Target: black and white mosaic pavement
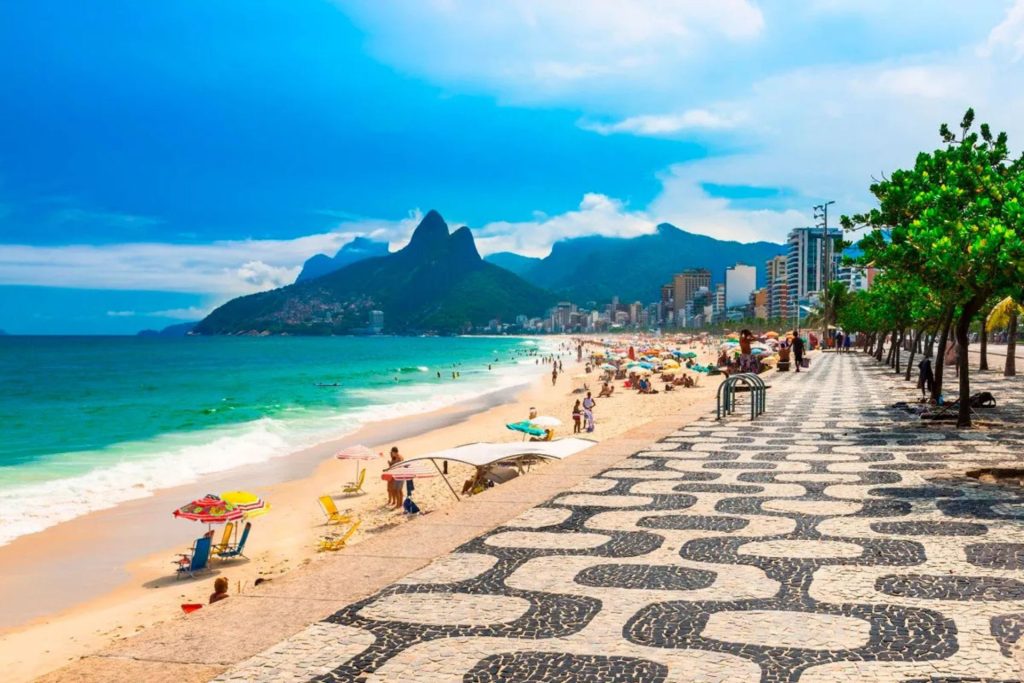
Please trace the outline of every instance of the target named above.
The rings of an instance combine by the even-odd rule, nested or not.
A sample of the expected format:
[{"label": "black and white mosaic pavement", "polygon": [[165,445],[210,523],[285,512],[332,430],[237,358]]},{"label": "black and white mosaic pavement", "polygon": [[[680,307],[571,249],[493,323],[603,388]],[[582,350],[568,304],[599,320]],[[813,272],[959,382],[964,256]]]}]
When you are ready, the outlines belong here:
[{"label": "black and white mosaic pavement", "polygon": [[756,421],[705,419],[691,424],[608,471],[483,535],[366,600],[348,606],[216,679],[294,681],[744,681],[820,683],[828,681],[1021,681],[1012,652],[1024,632],[1024,494],[953,476],[968,467],[1014,464],[1024,459],[1021,440],[1014,432],[924,429],[908,415],[887,408],[901,383],[869,359],[852,355],[817,357],[809,374],[774,376],[767,413]]}]

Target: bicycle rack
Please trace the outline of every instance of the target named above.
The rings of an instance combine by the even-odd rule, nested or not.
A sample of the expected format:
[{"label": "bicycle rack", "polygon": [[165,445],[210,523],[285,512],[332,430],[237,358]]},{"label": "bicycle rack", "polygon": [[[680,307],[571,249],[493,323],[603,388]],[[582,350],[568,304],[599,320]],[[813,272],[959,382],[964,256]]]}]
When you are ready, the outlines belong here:
[{"label": "bicycle rack", "polygon": [[751,421],[766,411],[766,391],[767,387],[763,380],[757,375],[752,373],[742,373],[729,377],[719,385],[717,396],[717,415],[716,419],[720,420],[724,417],[735,412],[736,404],[736,387],[741,384],[749,388],[751,399]]}]

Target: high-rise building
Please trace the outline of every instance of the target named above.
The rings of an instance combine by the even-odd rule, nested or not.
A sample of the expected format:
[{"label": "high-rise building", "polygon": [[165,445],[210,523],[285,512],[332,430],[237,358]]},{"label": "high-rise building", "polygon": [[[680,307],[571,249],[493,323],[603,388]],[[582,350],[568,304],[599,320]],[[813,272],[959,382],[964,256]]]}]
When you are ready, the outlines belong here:
[{"label": "high-rise building", "polygon": [[641,323],[641,313],[643,310],[643,304],[638,301],[629,305],[629,319],[632,324],[637,325]]},{"label": "high-rise building", "polygon": [[752,292],[749,297],[749,306],[748,315],[756,319],[768,319],[769,315],[770,299],[770,291],[768,287],[763,287]]},{"label": "high-rise building", "polygon": [[369,317],[369,326],[372,333],[379,334],[382,332],[384,325],[384,315],[383,311],[377,310],[371,310]]},{"label": "high-rise building", "polygon": [[724,314],[726,309],[726,287],[724,283],[718,283],[715,288],[712,306],[713,306],[713,312],[716,318],[724,318]]},{"label": "high-rise building", "polygon": [[756,288],[756,267],[743,264],[737,264],[725,271],[725,307],[730,308],[740,306],[744,306],[748,303],[750,295]]},{"label": "high-rise building", "polygon": [[767,286],[769,293],[768,319],[788,319],[792,313],[789,309],[787,262],[787,255],[779,255],[766,262]]},{"label": "high-rise building", "polygon": [[[788,239],[787,270],[788,294],[794,303],[805,301],[816,295],[823,289],[827,270],[821,266],[824,259],[823,240],[823,230],[819,228],[804,227],[795,229],[790,232]],[[841,252],[830,247],[830,252],[832,265],[831,272],[828,276],[830,280],[836,279],[842,256]],[[831,228],[828,235],[835,241],[842,237],[842,229]]]},{"label": "high-rise building", "polygon": [[702,287],[710,289],[711,283],[711,272],[706,269],[689,269],[674,275],[672,285],[673,291],[674,311],[684,311],[696,292]]}]

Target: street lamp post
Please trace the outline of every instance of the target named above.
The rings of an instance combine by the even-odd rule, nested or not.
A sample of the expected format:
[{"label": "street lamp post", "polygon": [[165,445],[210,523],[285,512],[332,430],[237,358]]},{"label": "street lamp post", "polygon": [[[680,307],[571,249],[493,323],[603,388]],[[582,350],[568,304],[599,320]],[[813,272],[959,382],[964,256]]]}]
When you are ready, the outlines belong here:
[{"label": "street lamp post", "polygon": [[836,202],[830,200],[814,207],[814,218],[820,221],[816,227],[823,228],[823,243],[822,247],[823,257],[820,269],[822,276],[822,286],[824,327],[823,337],[828,345],[830,313],[828,295],[828,287],[831,280],[832,263],[831,258],[831,243],[828,226],[828,207]]}]

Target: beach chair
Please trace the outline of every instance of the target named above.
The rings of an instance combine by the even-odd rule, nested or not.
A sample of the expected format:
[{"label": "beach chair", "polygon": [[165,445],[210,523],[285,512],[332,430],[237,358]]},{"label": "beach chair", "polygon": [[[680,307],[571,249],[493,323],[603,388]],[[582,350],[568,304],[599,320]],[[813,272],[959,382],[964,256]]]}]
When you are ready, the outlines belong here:
[{"label": "beach chair", "polygon": [[351,517],[343,514],[338,510],[333,500],[330,496],[325,495],[319,497],[319,502],[327,518],[327,524],[339,524],[346,523],[351,521]]},{"label": "beach chair", "polygon": [[322,538],[318,545],[318,551],[335,551],[344,548],[347,542],[357,530],[361,523],[361,520],[356,520],[342,536],[337,538],[327,537]]},{"label": "beach chair", "polygon": [[229,559],[237,557],[244,557],[244,549],[251,527],[251,522],[247,522],[237,545],[232,545],[216,553],[219,559]]},{"label": "beach chair", "polygon": [[211,554],[219,556],[230,548],[232,544],[231,542],[234,529],[234,522],[227,522],[224,527],[224,529],[220,543],[212,547]]},{"label": "beach chair", "polygon": [[366,470],[364,467],[360,472],[355,482],[347,485],[343,488],[343,493],[348,494],[365,493],[362,488],[365,481],[366,474]]},{"label": "beach chair", "polygon": [[187,574],[190,578],[194,578],[195,574],[202,571],[209,571],[209,565],[210,553],[212,541],[207,535],[196,540],[190,554],[182,554],[179,559],[173,562],[177,565],[177,578]]}]

